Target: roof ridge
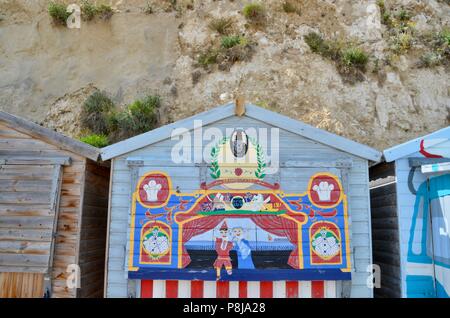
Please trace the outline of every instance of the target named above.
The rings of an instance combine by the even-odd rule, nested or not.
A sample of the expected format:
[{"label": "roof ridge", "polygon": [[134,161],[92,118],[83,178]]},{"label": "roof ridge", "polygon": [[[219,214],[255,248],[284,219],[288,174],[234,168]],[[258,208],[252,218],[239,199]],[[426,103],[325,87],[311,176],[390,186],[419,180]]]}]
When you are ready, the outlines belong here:
[{"label": "roof ridge", "polygon": [[27,134],[40,138],[51,144],[56,145],[64,149],[80,155],[92,160],[99,161],[101,150],[97,148],[47,128],[39,125],[29,120],[0,110],[0,120],[13,126],[11,128],[21,132]]},{"label": "roof ridge", "polygon": [[[380,160],[382,155],[379,151],[366,145],[361,144],[346,138],[312,126],[280,114],[249,103],[247,102],[245,116],[255,119],[323,144],[336,149],[341,150],[359,157],[376,162]],[[232,102],[192,116],[170,124],[147,132],[142,134],[103,148],[101,156],[103,160],[107,160],[169,138],[175,128],[186,128],[190,130],[194,129],[194,120],[202,120],[202,126],[208,125],[214,122],[230,117],[235,116],[234,107],[234,102]]]}]

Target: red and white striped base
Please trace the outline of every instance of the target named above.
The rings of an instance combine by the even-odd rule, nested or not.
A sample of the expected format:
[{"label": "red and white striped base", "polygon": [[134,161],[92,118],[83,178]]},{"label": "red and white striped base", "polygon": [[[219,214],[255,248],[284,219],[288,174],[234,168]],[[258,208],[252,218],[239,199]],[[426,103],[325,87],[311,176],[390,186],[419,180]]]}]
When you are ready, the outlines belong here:
[{"label": "red and white striped base", "polygon": [[141,297],[144,298],[325,298],[336,298],[336,281],[286,281],[264,282],[223,282],[201,281],[180,281],[172,280],[168,281],[160,280],[143,280],[141,283]]}]

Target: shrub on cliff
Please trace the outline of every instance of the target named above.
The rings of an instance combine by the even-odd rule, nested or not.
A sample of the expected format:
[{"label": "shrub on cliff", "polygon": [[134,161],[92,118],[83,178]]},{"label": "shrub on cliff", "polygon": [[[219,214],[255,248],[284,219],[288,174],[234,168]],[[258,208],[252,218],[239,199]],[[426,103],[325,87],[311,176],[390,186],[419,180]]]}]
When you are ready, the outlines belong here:
[{"label": "shrub on cliff", "polygon": [[67,12],[67,9],[65,4],[64,3],[51,1],[48,6],[48,12],[50,16],[55,24],[64,25],[66,25],[67,20],[71,14],[72,13]]},{"label": "shrub on cliff", "polygon": [[110,114],[115,110],[115,106],[112,100],[108,97],[106,93],[99,91],[97,91],[90,95],[87,99],[83,105],[83,108],[81,114],[81,122],[83,126],[88,129],[92,132],[96,134],[103,134],[108,135],[109,131],[108,123]]},{"label": "shrub on cliff", "polygon": [[[112,100],[103,92],[97,91],[87,98],[86,102],[84,103],[81,115],[81,121],[83,128],[96,135],[107,136],[108,142],[111,143],[135,136],[153,129],[158,125],[158,110],[161,104],[160,96],[154,95],[149,95],[142,99],[137,100],[129,105],[123,110],[118,110]],[[92,137],[90,140],[99,141],[98,137]]]},{"label": "shrub on cliff", "polygon": [[158,125],[158,109],[160,108],[161,102],[160,97],[156,95],[149,95],[144,98],[136,101],[127,106],[125,110],[113,112],[109,117],[108,123],[109,133],[109,139],[114,142],[132,137],[139,134],[152,130]]}]

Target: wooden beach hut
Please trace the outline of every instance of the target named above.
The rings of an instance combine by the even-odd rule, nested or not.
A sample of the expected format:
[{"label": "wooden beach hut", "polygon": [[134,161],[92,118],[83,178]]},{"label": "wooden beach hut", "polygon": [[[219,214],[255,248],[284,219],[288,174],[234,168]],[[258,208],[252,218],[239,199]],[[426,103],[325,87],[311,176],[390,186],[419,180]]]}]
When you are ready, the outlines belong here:
[{"label": "wooden beach hut", "polygon": [[16,116],[0,111],[0,298],[13,297],[103,297],[104,264],[109,176],[110,166],[98,162],[100,153],[98,149],[72,139]]},{"label": "wooden beach hut", "polygon": [[375,264],[379,264],[381,271],[381,288],[375,290],[376,297],[407,297],[411,298],[424,297],[449,297],[450,293],[450,126],[435,132],[385,150],[383,162],[370,168],[372,211],[373,254]]},{"label": "wooden beach hut", "polygon": [[222,106],[126,140],[102,149],[102,160],[112,160],[105,295],[109,297],[198,297],[240,298],[251,297],[372,297],[372,289],[367,285],[372,263],[368,163],[379,161],[381,153],[368,147],[251,104],[246,105],[240,101]]}]

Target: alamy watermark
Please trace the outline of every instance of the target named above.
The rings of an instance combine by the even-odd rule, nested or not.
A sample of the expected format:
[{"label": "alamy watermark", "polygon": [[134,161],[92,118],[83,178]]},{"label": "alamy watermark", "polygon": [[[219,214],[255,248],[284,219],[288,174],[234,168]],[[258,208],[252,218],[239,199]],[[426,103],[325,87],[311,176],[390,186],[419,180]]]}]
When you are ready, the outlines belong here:
[{"label": "alamy watermark", "polygon": [[[278,172],[280,161],[279,155],[280,147],[280,133],[278,128],[229,128],[221,129],[217,127],[207,127],[206,129],[201,120],[194,120],[193,130],[188,128],[177,128],[172,131],[171,138],[172,141],[177,141],[171,150],[171,159],[174,164],[190,164],[211,163],[211,150],[224,142],[232,144],[234,149],[238,152],[242,149],[246,149],[251,144],[261,150],[264,155],[266,174],[274,174]],[[217,154],[216,160],[222,162],[233,163],[237,165],[248,164],[250,161],[256,159],[249,156],[230,155],[229,152],[223,151]]]}]

